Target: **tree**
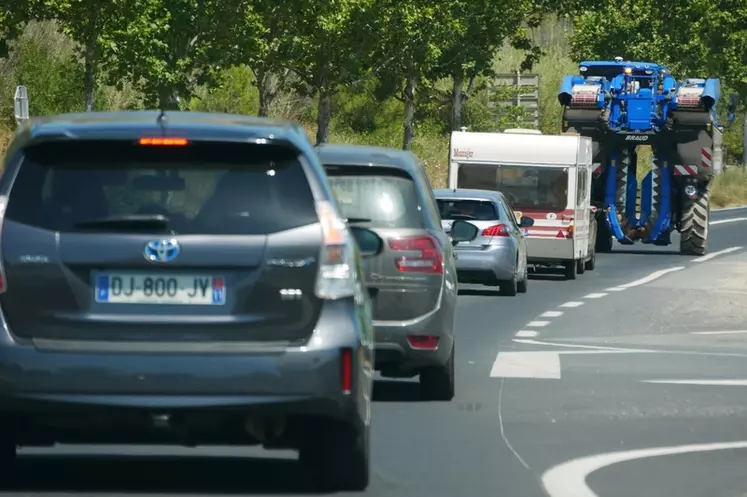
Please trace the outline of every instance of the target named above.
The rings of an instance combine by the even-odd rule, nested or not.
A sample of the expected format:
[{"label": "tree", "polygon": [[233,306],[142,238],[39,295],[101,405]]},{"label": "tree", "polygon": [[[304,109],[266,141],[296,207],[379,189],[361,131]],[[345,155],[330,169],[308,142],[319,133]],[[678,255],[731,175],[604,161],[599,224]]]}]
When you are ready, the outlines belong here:
[{"label": "tree", "polygon": [[[258,90],[259,104],[258,116],[265,117],[269,115],[270,106],[279,92],[284,86],[290,71],[283,56],[284,43],[291,34],[289,24],[296,14],[296,6],[291,2],[279,2],[275,0],[256,0],[244,6],[245,10],[238,16],[238,22],[234,24],[235,50],[230,51],[234,55],[233,64],[247,64],[254,74],[254,84]],[[251,44],[246,42],[252,40]]]},{"label": "tree", "polygon": [[[212,80],[216,74],[233,60],[237,42],[235,28],[237,12],[248,12],[248,0],[119,0],[123,2],[130,2],[130,11],[136,8],[141,15],[128,17],[128,22],[121,25],[122,29],[110,36],[110,42],[107,46],[107,54],[112,63],[111,77],[114,83],[126,77],[135,81],[146,97],[146,104],[164,109],[178,109],[180,98],[190,97],[196,86]],[[253,38],[241,40],[248,50],[252,49]]]},{"label": "tree", "polygon": [[574,33],[569,39],[574,57],[579,60],[595,58],[610,59],[616,55],[629,59],[645,60],[666,65],[681,78],[698,76],[721,77],[728,86],[738,89],[743,96],[747,96],[747,4],[739,0],[723,0],[716,2],[701,0],[675,0],[662,4],[651,3],[644,0],[628,0],[620,5],[608,0],[594,10],[587,10],[574,18]]},{"label": "tree", "polygon": [[288,67],[299,79],[296,89],[303,94],[314,94],[318,97],[317,110],[317,143],[329,142],[329,131],[332,109],[332,98],[341,88],[359,79],[364,73],[371,39],[365,35],[370,21],[372,0],[289,0],[288,5],[294,7],[294,12],[289,13],[287,35],[281,51]]},{"label": "tree", "polygon": [[84,94],[86,111],[93,111],[95,103],[96,81],[101,65],[105,60],[104,49],[113,43],[111,34],[121,30],[130,21],[129,16],[137,16],[141,13],[135,6],[140,6],[140,0],[108,0],[104,2],[97,0],[29,0],[38,19],[53,19],[59,22],[65,34],[78,44],[84,61]]},{"label": "tree", "polygon": [[[463,102],[474,88],[474,83],[479,76],[489,76],[493,74],[494,61],[497,50],[508,40],[515,47],[526,51],[527,57],[521,69],[529,69],[541,54],[540,50],[532,44],[522,24],[527,22],[531,25],[537,24],[541,18],[532,0],[456,0],[451,3],[452,15],[461,25],[460,29],[450,37],[444,40],[444,48],[439,59],[429,72],[432,79],[436,79],[449,76],[452,80],[452,89],[449,99],[451,103],[451,128],[457,130],[462,124],[462,108]],[[465,95],[465,82],[467,83]]]},{"label": "tree", "polygon": [[376,41],[372,55],[376,65],[382,68],[383,77],[397,88],[396,95],[404,104],[403,149],[407,150],[411,149],[414,135],[414,123],[416,99],[416,92],[423,81],[431,73],[431,68],[442,60],[444,46],[450,40],[463,37],[465,33],[465,23],[454,17],[450,3],[439,0],[414,0],[403,3],[391,0],[378,0],[371,17],[375,19],[375,32],[369,36]]},{"label": "tree", "polygon": [[9,42],[16,39],[20,35],[22,27],[31,17],[31,5],[28,0],[16,0],[11,2],[9,7],[3,7],[0,11],[0,58],[4,58],[8,56],[9,52]]}]

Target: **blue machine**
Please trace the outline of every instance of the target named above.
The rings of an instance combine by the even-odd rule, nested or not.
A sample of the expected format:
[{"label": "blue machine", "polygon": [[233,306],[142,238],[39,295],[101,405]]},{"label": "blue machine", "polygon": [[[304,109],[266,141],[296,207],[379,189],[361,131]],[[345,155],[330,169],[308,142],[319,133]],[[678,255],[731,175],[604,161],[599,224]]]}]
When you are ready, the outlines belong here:
[{"label": "blue machine", "polygon": [[[564,76],[557,98],[563,107],[562,132],[592,137],[593,142],[594,168],[592,200],[597,207],[598,232],[596,250],[607,253],[612,247],[612,237],[627,245],[640,241],[657,245],[669,245],[671,232],[675,230],[681,232],[680,253],[703,256],[707,251],[710,186],[714,175],[720,173],[722,126],[719,125],[716,107],[720,97],[720,80],[711,78],[677,81],[665,66],[647,62],[632,62],[618,57],[613,61],[582,61],[579,66],[579,74]],[[650,145],[653,152],[652,168],[641,182],[640,205],[638,201],[637,162],[637,146]],[[738,99],[732,94],[729,105],[729,121],[733,121]]]}]

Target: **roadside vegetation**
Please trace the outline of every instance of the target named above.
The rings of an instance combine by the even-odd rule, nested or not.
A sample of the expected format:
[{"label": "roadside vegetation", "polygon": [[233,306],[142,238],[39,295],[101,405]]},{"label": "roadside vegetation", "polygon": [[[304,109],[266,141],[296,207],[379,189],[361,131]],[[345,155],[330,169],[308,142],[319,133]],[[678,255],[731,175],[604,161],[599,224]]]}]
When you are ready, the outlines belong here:
[{"label": "roadside vegetation", "polygon": [[[685,76],[701,76],[704,70],[722,78],[723,96],[735,90],[747,99],[747,54],[737,48],[747,40],[747,13],[738,9],[719,11],[719,23],[733,27],[730,38],[708,24],[698,24],[697,31],[682,28],[691,9],[712,9],[700,0],[676,0],[683,20],[672,18],[671,2],[662,13],[643,0],[633,0],[635,20],[601,16],[599,12],[619,11],[586,4],[583,0],[551,3],[553,12],[541,0],[457,0],[450,2],[415,0],[410,10],[379,0],[331,0],[327,2],[216,0],[110,0],[107,4],[96,0],[20,0],[8,11],[0,13],[0,155],[5,149],[15,127],[12,98],[15,86],[22,83],[29,89],[31,116],[91,110],[129,110],[157,108],[264,115],[302,122],[312,141],[369,144],[412,149],[424,162],[435,187],[445,185],[449,131],[464,126],[473,131],[493,131],[525,126],[523,108],[497,104],[513,96],[514,89],[494,85],[492,74],[522,71],[540,74],[540,129],[548,135],[559,131],[562,110],[555,97],[563,75],[576,72],[578,59],[620,56],[658,60]],[[731,166],[714,184],[712,206],[747,203],[747,177],[739,165],[742,155],[742,110],[725,135],[725,162]],[[652,155],[645,149],[639,153],[639,175],[644,176]],[[667,34],[653,41],[636,38],[652,30]],[[319,22],[303,22],[313,17]]]}]

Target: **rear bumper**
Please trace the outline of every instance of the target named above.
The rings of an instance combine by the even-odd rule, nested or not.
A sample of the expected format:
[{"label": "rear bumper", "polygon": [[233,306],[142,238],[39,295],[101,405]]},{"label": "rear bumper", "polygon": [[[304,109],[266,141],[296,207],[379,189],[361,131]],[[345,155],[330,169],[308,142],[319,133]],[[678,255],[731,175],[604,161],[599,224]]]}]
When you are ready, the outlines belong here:
[{"label": "rear bumper", "polygon": [[[487,273],[499,280],[511,280],[516,272],[516,250],[512,243],[506,242],[489,246],[483,249],[466,250],[468,249],[454,250],[458,257],[456,261],[457,272],[463,275],[477,273]],[[462,276],[459,281],[466,281]]]},{"label": "rear bumper", "polygon": [[[415,371],[424,367],[441,365],[447,362],[454,344],[455,302],[444,294],[440,306],[435,312],[413,321],[401,323],[379,321],[374,323],[376,339],[375,350],[375,361],[376,369],[382,371]],[[411,346],[408,340],[409,335],[416,335],[439,336],[438,347],[434,350],[416,349]]]},{"label": "rear bumper", "polygon": [[535,237],[527,237],[527,259],[528,263],[557,263],[575,259],[574,240],[572,239]]},{"label": "rear bumper", "polygon": [[[75,412],[113,408],[156,412],[180,410],[239,409],[260,413],[280,413],[322,415],[358,421],[367,417],[371,386],[373,347],[360,345],[371,330],[362,330],[352,299],[325,303],[315,333],[304,347],[287,347],[280,344],[259,346],[239,343],[220,348],[212,342],[188,352],[184,343],[173,343],[173,352],[162,352],[168,345],[147,351],[156,344],[140,343],[141,351],[127,343],[118,352],[115,344],[108,342],[68,342],[61,340],[57,348],[54,342],[36,343],[18,340],[4,326],[0,333],[0,415],[28,415],[66,410]],[[353,348],[353,394],[342,393],[341,351],[343,347]]]}]

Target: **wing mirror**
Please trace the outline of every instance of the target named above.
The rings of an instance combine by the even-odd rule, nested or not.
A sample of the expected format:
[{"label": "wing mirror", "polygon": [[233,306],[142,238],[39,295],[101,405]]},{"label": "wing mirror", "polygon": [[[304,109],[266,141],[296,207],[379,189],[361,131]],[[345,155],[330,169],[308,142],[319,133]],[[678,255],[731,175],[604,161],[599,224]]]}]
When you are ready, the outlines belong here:
[{"label": "wing mirror", "polygon": [[520,218],[520,222],[519,226],[522,228],[528,228],[533,226],[535,222],[533,218],[527,216],[523,216]]},{"label": "wing mirror", "polygon": [[377,256],[382,252],[384,244],[383,240],[374,232],[369,229],[353,226],[348,227],[358,243],[362,258],[368,258]]},{"label": "wing mirror", "polygon": [[473,224],[462,220],[457,220],[452,225],[450,234],[453,245],[462,242],[472,241],[478,236],[479,228]]}]

